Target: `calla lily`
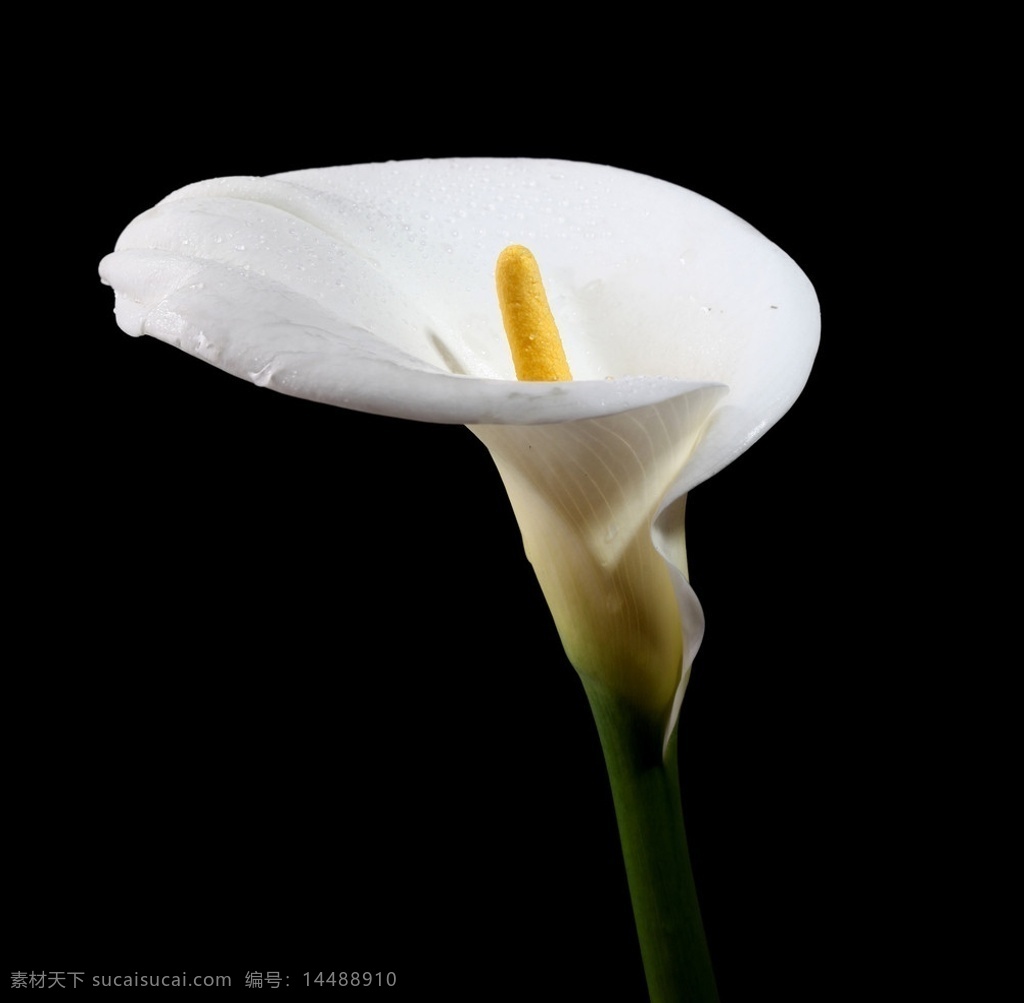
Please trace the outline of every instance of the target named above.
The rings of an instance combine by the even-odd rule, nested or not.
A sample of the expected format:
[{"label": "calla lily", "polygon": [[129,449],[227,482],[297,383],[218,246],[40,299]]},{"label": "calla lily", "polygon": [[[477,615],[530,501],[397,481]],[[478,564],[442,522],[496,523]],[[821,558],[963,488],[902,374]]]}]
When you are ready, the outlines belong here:
[{"label": "calla lily", "polygon": [[[507,487],[525,543],[570,660],[583,679],[605,751],[650,993],[654,1001],[718,999],[685,845],[673,743],[679,706],[704,627],[700,606],[688,582],[683,521],[686,492],[737,457],[789,408],[806,381],[818,342],[819,312],[812,286],[790,258],[745,223],[705,198],[660,181],[612,168],[555,161],[469,159],[389,163],[200,182],[175,192],[129,225],[100,270],[115,292],[118,324],[131,335],[153,335],[262,386],[348,408],[433,422],[466,423],[488,447]],[[559,365],[541,382],[515,379],[522,359],[512,360],[492,277],[499,253],[528,245],[544,274],[547,302],[560,330]]]},{"label": "calla lily", "polygon": [[[655,179],[607,167],[558,161],[455,159],[390,163],[206,181],[178,190],[131,223],[101,266],[101,276],[115,289],[117,322],[130,335],[152,335],[260,385],[338,406],[427,421],[468,424],[491,451],[511,497],[525,542],[570,659],[579,672],[627,699],[652,719],[667,744],[704,627],[700,606],[687,581],[683,513],[687,492],[741,453],[787,410],[805,383],[817,345],[820,315],[812,286],[792,260],[743,221],[703,197]],[[516,382],[491,279],[497,254],[509,243],[526,243],[539,260],[574,378],[571,382]]]}]

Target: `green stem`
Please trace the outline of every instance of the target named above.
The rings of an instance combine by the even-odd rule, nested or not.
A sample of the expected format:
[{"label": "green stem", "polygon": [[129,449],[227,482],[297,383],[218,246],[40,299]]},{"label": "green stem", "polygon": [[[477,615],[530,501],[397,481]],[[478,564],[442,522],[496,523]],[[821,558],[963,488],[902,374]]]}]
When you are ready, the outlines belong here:
[{"label": "green stem", "polygon": [[647,717],[599,684],[582,677],[596,721],[608,769],[651,1003],[717,1003],[718,998],[691,870],[680,801],[675,733],[671,738],[667,756],[663,758],[661,736]]}]

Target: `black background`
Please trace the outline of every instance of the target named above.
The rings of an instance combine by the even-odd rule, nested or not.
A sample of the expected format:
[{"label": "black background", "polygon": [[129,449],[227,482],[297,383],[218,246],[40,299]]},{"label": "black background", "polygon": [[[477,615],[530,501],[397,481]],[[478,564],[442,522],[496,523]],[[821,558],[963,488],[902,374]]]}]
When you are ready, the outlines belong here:
[{"label": "black background", "polygon": [[14,450],[22,566],[11,721],[15,743],[9,899],[17,919],[9,969],[119,974],[287,974],[295,988],[305,971],[395,971],[404,998],[485,999],[500,992],[642,1000],[643,976],[601,754],[580,685],[564,657],[488,454],[465,428],[422,425],[331,409],[260,390],[157,342],[120,333],[95,268],[130,219],[179,186],[208,177],[434,156],[545,156],[613,164],[692,188],[739,214],[786,250],[808,273],[822,301],[822,348],[805,395],[756,447],[691,495],[688,512],[689,565],[708,627],[681,716],[680,758],[691,853],[723,1000],[831,998],[861,972],[873,949],[856,922],[872,890],[860,862],[880,823],[863,764],[868,706],[858,681],[867,611],[851,601],[850,579],[864,563],[857,469],[875,432],[856,413],[855,380],[864,367],[856,273],[869,209],[850,178],[870,175],[883,138],[844,88],[823,105],[823,66],[784,38],[757,63],[695,57],[700,40],[657,42],[657,30],[580,39],[554,34],[514,45],[403,23],[398,44],[383,25],[324,38],[324,25],[163,26],[78,56],[75,79],[36,131],[28,226],[31,347],[20,360],[36,393],[22,403]]}]

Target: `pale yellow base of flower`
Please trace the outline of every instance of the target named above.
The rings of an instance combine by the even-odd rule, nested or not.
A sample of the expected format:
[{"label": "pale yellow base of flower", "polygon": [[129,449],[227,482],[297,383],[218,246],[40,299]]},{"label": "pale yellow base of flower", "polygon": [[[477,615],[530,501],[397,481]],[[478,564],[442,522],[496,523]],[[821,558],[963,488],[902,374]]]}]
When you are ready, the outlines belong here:
[{"label": "pale yellow base of flower", "polygon": [[[525,548],[556,623],[567,657],[579,673],[601,680],[607,686],[663,726],[672,708],[682,672],[683,640],[678,604],[665,561],[652,547],[649,530],[636,536],[612,563],[604,563],[583,548],[569,527],[549,525],[547,529],[532,535]],[[520,520],[523,506],[513,501]],[[543,515],[532,520],[536,524],[545,522]]]},{"label": "pale yellow base of flower", "polygon": [[658,435],[645,427],[633,413],[586,421],[538,426],[476,426],[472,428],[490,451],[505,484],[523,536],[525,551],[535,570],[570,661],[579,672],[597,679],[663,727],[667,726],[677,702],[684,662],[684,638],[678,601],[669,565],[652,543],[651,522],[669,476],[691,444],[671,434]]}]

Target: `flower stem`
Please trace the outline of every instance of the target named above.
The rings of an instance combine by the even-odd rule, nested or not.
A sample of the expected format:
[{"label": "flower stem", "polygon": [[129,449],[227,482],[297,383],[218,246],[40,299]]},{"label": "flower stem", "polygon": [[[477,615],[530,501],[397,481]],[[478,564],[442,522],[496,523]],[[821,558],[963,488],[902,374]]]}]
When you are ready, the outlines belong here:
[{"label": "flower stem", "polygon": [[609,773],[630,891],[650,996],[652,1003],[717,1003],[718,998],[690,864],[681,807],[676,756],[676,734],[671,737],[667,755],[663,759],[661,737],[648,718],[599,683],[581,675],[595,717]]}]

